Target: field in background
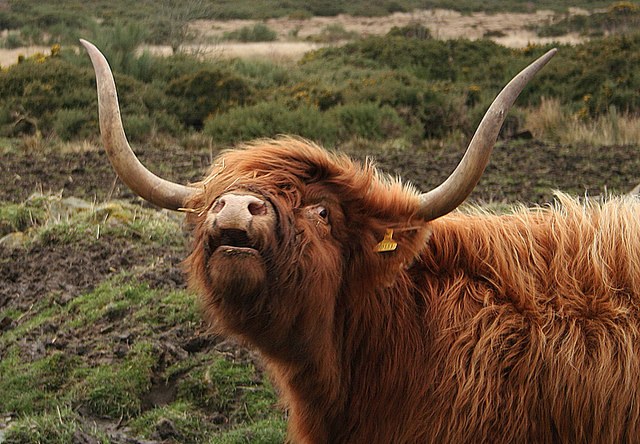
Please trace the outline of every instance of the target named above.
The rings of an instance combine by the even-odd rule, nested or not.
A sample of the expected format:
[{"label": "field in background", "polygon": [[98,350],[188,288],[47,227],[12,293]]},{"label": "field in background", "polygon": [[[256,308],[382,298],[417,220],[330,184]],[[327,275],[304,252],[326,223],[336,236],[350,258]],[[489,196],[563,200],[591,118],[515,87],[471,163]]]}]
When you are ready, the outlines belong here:
[{"label": "field in background", "polygon": [[[217,152],[241,140],[284,133],[300,134],[361,160],[373,157],[384,172],[406,179],[425,191],[440,183],[454,168],[488,103],[511,76],[551,46],[530,44],[529,39],[567,39],[554,60],[531,82],[509,116],[490,163],[471,201],[501,212],[515,202],[546,205],[553,201],[553,189],[590,197],[630,191],[640,180],[640,34],[627,31],[638,15],[636,2],[593,3],[588,16],[560,4],[554,13],[530,11],[531,2],[455,2],[460,11],[410,12],[417,1],[382,2],[371,18],[313,16],[309,11],[341,8],[344,2],[291,0],[286,11],[272,2],[216,2],[217,16],[189,20],[189,29],[199,31],[181,42],[197,54],[180,51],[172,55],[171,47],[139,19],[152,12],[152,3],[92,0],[64,8],[32,2],[7,2],[25,8],[11,20],[23,19],[23,27],[2,38],[46,45],[2,50],[11,56],[0,66],[0,262],[0,443],[283,443],[286,418],[257,354],[207,331],[196,296],[187,291],[180,265],[191,242],[179,215],[150,208],[118,181],[102,151],[97,129],[95,86],[87,55],[76,47],[77,34],[94,40],[107,56],[115,72],[127,131],[142,162],[155,172],[177,182],[192,182],[202,177]],[[35,20],[48,20],[51,32],[44,36],[28,30]],[[85,26],[82,17],[102,13],[100,26]],[[477,13],[481,3],[493,10],[495,14]],[[0,25],[13,12],[0,9]],[[243,43],[238,40],[257,37],[270,41]],[[444,0],[429,5],[442,8],[454,4]],[[8,67],[18,54],[22,54],[21,63]],[[349,7],[365,9],[361,2],[349,2]],[[200,57],[209,44],[212,57]],[[144,48],[164,52],[159,58]]]},{"label": "field in background", "polygon": [[[489,14],[484,12],[462,13],[451,10],[417,10],[410,12],[398,12],[382,17],[356,17],[344,14],[337,16],[300,18],[282,17],[263,20],[195,20],[190,25],[195,41],[182,44],[182,50],[208,56],[256,58],[274,61],[298,60],[304,53],[325,45],[345,42],[339,36],[335,37],[340,41],[326,42],[334,37],[327,36],[327,29],[343,29],[350,34],[350,38],[385,34],[393,28],[419,23],[429,29],[434,38],[445,40],[459,38],[480,39],[485,37],[507,47],[522,48],[530,44],[545,44],[553,42],[576,44],[584,41],[585,37],[576,32],[554,37],[539,37],[535,31],[535,27],[546,25],[553,22],[556,13],[552,11],[538,11],[531,13],[504,12]],[[223,40],[223,35],[262,23],[277,33],[276,40],[265,42],[236,42]],[[49,48],[44,45],[6,49],[0,48],[0,66],[7,66],[16,63],[20,54],[28,57],[38,52],[47,52]],[[166,56],[172,53],[171,45],[142,45],[152,53]],[[569,7],[568,16],[590,14],[587,10]]]}]

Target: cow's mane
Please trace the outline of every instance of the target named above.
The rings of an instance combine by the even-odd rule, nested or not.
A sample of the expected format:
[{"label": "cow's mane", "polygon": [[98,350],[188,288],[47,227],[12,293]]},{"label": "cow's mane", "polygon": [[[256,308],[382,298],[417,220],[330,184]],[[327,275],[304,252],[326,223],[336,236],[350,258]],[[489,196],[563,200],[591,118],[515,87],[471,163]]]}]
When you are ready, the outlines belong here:
[{"label": "cow's mane", "polygon": [[[503,442],[525,442],[528,437],[517,435],[520,430],[537,430],[538,439],[549,441],[619,442],[639,431],[640,413],[637,390],[640,337],[638,322],[640,312],[640,201],[629,197],[611,199],[603,204],[592,202],[582,203],[563,194],[557,194],[558,206],[519,210],[507,216],[493,216],[477,212],[470,214],[455,213],[434,222],[432,235],[420,266],[427,273],[420,284],[428,301],[430,329],[435,332],[433,358],[438,364],[434,372],[440,379],[435,389],[436,420],[441,422],[431,428],[435,440],[447,441],[448,437],[479,442],[497,439],[491,433],[497,422],[507,434],[500,437]],[[562,424],[581,424],[580,437],[562,428]],[[549,410],[550,416],[541,410],[535,419],[536,407]],[[466,436],[464,430],[475,430],[476,436]],[[555,381],[543,386],[532,381]],[[629,409],[616,406],[633,405]],[[550,419],[551,423],[535,422]]]},{"label": "cow's mane", "polygon": [[[594,315],[599,312],[598,300],[588,297],[594,294],[621,297],[629,303],[628,295],[640,292],[640,202],[634,197],[622,197],[610,199],[603,203],[592,200],[583,202],[558,192],[556,205],[536,208],[520,208],[508,215],[490,215],[480,209],[466,214],[458,212],[433,222],[434,233],[424,259],[435,274],[455,274],[463,270],[473,270],[479,280],[485,281],[498,298],[509,298],[519,311],[534,314],[553,300],[540,300],[542,294],[552,299],[562,298],[556,302],[566,310],[568,306],[587,304],[578,311],[587,314],[587,305]],[[575,300],[565,299],[571,294]]]}]

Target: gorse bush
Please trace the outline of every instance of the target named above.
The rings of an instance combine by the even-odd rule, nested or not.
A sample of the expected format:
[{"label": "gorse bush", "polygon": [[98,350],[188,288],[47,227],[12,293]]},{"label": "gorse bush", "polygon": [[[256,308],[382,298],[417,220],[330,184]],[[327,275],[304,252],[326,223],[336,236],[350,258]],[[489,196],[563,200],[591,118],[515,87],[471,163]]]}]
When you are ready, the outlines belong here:
[{"label": "gorse bush", "polygon": [[277,32],[271,29],[264,24],[258,23],[251,27],[247,26],[235,31],[230,32],[223,34],[223,39],[228,40],[236,40],[242,42],[254,42],[273,41],[277,39]]},{"label": "gorse bush", "polygon": [[291,110],[286,104],[279,102],[263,102],[249,107],[234,108],[227,112],[215,115],[206,120],[204,126],[204,133],[221,142],[230,143],[262,137],[274,137],[280,134],[294,134],[331,145],[336,142],[339,129],[334,119],[327,119],[318,108],[306,104]]},{"label": "gorse bush", "polygon": [[[428,39],[407,30],[393,30],[387,36],[361,38],[339,48],[329,47],[307,53],[298,64],[284,68],[273,63],[239,60],[212,62],[181,54],[166,58],[131,54],[129,44],[107,46],[129,54],[127,62],[114,69],[125,124],[133,141],[145,141],[152,135],[165,134],[181,137],[184,132],[203,129],[212,142],[225,142],[284,133],[292,133],[333,144],[353,137],[374,139],[401,137],[410,140],[447,138],[450,133],[469,137],[478,121],[499,90],[521,69],[549,48],[543,45],[512,50],[487,40],[474,41],[462,40],[441,41]],[[85,54],[63,51],[53,56],[37,55],[0,72],[0,135],[11,136],[26,134],[59,137],[64,140],[98,135],[94,73]],[[640,59],[640,33],[607,37],[572,47],[560,46],[559,54],[524,90],[509,118],[505,135],[517,133],[525,121],[518,114],[518,108],[537,107],[544,96],[557,98],[567,114],[584,119],[608,114],[613,108],[621,114],[640,113],[640,77],[636,74]]]},{"label": "gorse bush", "polygon": [[383,140],[387,138],[397,138],[407,135],[407,128],[404,122],[393,108],[387,105],[381,106],[371,103],[350,103],[352,104],[341,105],[332,109],[328,117],[336,121],[338,125],[340,138],[344,140],[354,137],[376,140]]},{"label": "gorse bush", "polygon": [[205,121],[204,133],[219,141],[230,143],[264,137],[272,137],[282,134],[293,134],[321,142],[327,145],[333,145],[340,140],[348,140],[354,137],[373,140],[380,140],[397,137],[410,137],[416,133],[416,128],[410,128],[392,107],[385,105],[381,106],[373,103],[354,103],[337,106],[323,112],[317,107],[304,104],[292,109],[287,104],[280,102],[264,102],[253,106],[232,109],[228,112],[215,115]]},{"label": "gorse bush", "polygon": [[77,108],[72,109],[62,109],[56,112],[53,121],[52,128],[56,135],[61,139],[67,141],[77,137],[86,138],[90,136],[96,129],[90,116],[84,110]]},{"label": "gorse bush", "polygon": [[423,40],[428,40],[432,38],[430,30],[421,24],[417,22],[401,27],[394,26],[388,33],[388,36],[399,37],[413,38]]},{"label": "gorse bush", "polygon": [[181,99],[176,101],[175,113],[183,124],[197,128],[201,128],[204,120],[208,115],[218,112],[224,111],[233,106],[243,106],[250,98],[253,91],[244,79],[235,75],[212,70],[202,70],[195,73],[186,75],[173,80],[168,85],[167,93],[172,96]]}]

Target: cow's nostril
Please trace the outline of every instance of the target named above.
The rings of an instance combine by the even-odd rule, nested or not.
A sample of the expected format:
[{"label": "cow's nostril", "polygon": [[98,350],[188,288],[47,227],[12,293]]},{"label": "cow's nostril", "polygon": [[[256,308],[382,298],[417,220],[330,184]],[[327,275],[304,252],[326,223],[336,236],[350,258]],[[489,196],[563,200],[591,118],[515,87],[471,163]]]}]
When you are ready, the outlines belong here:
[{"label": "cow's nostril", "polygon": [[213,207],[211,210],[213,213],[217,213],[221,211],[225,204],[225,203],[224,199],[220,199]]},{"label": "cow's nostril", "polygon": [[249,212],[253,215],[255,216],[260,215],[265,215],[267,212],[266,202],[260,201],[258,202],[253,202],[249,204]]}]

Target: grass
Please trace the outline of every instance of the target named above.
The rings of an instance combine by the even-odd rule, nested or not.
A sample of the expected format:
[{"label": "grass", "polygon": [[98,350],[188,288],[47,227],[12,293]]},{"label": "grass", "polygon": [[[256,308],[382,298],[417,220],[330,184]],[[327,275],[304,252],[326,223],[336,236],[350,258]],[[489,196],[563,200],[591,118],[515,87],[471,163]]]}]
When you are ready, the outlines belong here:
[{"label": "grass", "polygon": [[181,231],[181,217],[169,212],[160,212],[121,202],[110,202],[98,204],[71,197],[64,198],[60,195],[46,195],[35,193],[24,202],[17,204],[9,204],[0,205],[0,237],[12,232],[25,232],[25,242],[41,242],[45,244],[68,244],[81,239],[98,238],[102,235],[113,235],[139,239],[143,241],[170,244],[175,244],[177,240],[175,233]]},{"label": "grass", "polygon": [[[68,443],[86,435],[106,443],[122,432],[141,438],[179,442],[283,442],[285,425],[275,392],[250,357],[218,349],[216,338],[203,336],[199,305],[196,296],[182,288],[153,287],[144,279],[145,271],[152,270],[157,259],[149,256],[133,266],[111,274],[95,287],[76,294],[67,290],[52,289],[36,296],[33,302],[20,303],[21,296],[0,308],[0,317],[9,327],[0,333],[0,415],[14,415],[9,427],[2,430],[5,443]],[[44,216],[29,223],[25,230],[31,232],[29,242],[19,248],[28,256],[31,250],[50,245],[74,252],[99,246],[101,242],[124,242],[131,245],[156,245],[155,254],[176,247],[176,232],[180,230],[175,218],[159,216],[156,210],[147,210],[123,203],[113,203],[108,206],[85,205],[78,211],[62,210],[60,196],[39,196],[19,205],[11,204],[0,205],[0,221],[19,220],[17,208],[36,208]],[[205,346],[189,348],[189,340],[205,341]],[[99,225],[102,234],[96,238]]]},{"label": "grass", "polygon": [[570,113],[560,103],[558,99],[544,98],[538,106],[526,110],[525,125],[532,133],[536,139],[549,141],[566,145],[571,144],[587,144],[596,146],[629,145],[637,144],[640,139],[640,116],[634,113],[620,112],[612,106],[607,113],[589,119],[585,118],[585,114],[582,109],[575,113]]}]

